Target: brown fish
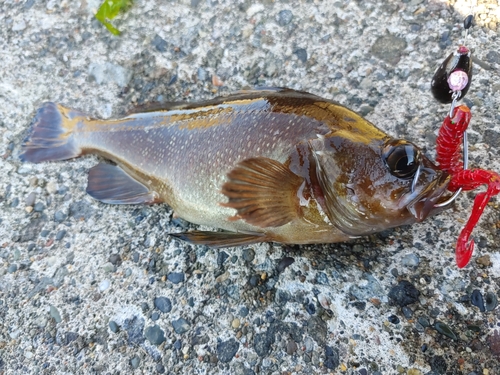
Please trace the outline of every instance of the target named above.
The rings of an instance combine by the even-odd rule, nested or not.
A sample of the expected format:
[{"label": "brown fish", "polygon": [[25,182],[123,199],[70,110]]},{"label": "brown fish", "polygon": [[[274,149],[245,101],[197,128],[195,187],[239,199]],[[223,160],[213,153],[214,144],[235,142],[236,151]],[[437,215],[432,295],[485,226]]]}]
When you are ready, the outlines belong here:
[{"label": "brown fish", "polygon": [[100,163],[90,170],[87,191],[92,197],[105,203],[122,204],[148,204],[162,202],[169,204],[179,216],[191,222],[225,229],[221,232],[194,231],[172,235],[192,243],[222,247],[267,241],[298,244],[338,242],[397,226],[418,222],[441,210],[433,206],[446,191],[449,177],[429,160],[412,143],[392,138],[352,111],[334,102],[308,93],[285,89],[268,89],[242,92],[196,104],[177,104],[164,109],[134,114],[115,120],[93,119],[82,113],[53,103],[46,103],[38,111],[32,125],[31,133],[23,143],[21,160],[33,162],[67,159],[94,152],[117,164]]}]

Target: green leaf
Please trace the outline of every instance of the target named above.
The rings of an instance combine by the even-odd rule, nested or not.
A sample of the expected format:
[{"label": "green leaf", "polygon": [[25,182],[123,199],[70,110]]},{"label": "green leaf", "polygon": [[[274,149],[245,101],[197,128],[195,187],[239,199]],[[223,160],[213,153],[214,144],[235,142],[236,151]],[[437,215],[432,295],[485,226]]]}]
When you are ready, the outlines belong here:
[{"label": "green leaf", "polygon": [[132,5],[133,1],[131,0],[105,0],[101,5],[98,11],[95,16],[112,34],[116,35],[120,35],[120,31],[113,26],[108,20],[110,20],[116,17],[120,11],[124,11],[128,9]]}]

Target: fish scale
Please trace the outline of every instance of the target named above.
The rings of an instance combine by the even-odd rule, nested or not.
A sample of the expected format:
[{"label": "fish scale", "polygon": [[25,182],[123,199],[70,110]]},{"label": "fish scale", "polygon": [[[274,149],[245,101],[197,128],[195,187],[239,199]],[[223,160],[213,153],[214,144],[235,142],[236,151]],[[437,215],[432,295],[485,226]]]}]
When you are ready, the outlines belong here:
[{"label": "fish scale", "polygon": [[[216,115],[222,118],[219,123],[209,126],[194,127],[181,111],[177,111],[171,116],[166,112],[149,113],[145,116],[134,115],[117,121],[101,122],[95,126],[82,127],[82,137],[76,131],[74,135],[80,148],[86,152],[110,155],[109,158],[123,166],[128,171],[149,177],[152,183],[149,187],[158,192],[160,196],[174,194],[176,198],[168,196],[162,199],[167,202],[173,199],[185,202],[182,208],[174,207],[178,213],[188,220],[204,211],[212,211],[217,207],[221,218],[210,215],[209,220],[200,224],[213,225],[214,219],[220,221],[232,215],[232,210],[220,207],[219,203],[225,201],[225,197],[219,192],[226,174],[239,162],[248,158],[259,156],[285,162],[295,144],[299,143],[304,137],[313,138],[318,133],[325,133],[329,131],[319,122],[314,127],[310,118],[293,114],[256,112],[254,103],[263,99],[250,99],[250,104],[238,102],[226,113]],[[205,119],[204,112],[209,112],[208,117],[216,116],[210,111],[204,111],[200,114],[191,114],[197,122],[204,120],[209,123],[214,120]],[[247,147],[246,136],[256,140],[251,147]],[[204,182],[215,187],[207,192]],[[286,137],[278,137],[278,132],[282,129]],[[197,180],[202,181],[201,186],[192,182]],[[261,126],[263,116],[265,127]],[[139,120],[143,126],[136,125]],[[187,213],[188,210],[196,213]],[[249,230],[254,228],[244,227]]]}]

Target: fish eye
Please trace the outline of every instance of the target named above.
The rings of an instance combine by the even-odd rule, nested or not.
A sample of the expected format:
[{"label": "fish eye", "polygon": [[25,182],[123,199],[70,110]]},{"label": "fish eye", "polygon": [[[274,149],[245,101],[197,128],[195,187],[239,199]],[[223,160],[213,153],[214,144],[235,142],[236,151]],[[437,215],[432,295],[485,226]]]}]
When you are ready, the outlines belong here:
[{"label": "fish eye", "polygon": [[391,174],[402,179],[409,179],[413,177],[417,171],[421,160],[421,152],[412,144],[405,141],[396,141],[390,143],[385,147],[383,155],[384,160]]}]

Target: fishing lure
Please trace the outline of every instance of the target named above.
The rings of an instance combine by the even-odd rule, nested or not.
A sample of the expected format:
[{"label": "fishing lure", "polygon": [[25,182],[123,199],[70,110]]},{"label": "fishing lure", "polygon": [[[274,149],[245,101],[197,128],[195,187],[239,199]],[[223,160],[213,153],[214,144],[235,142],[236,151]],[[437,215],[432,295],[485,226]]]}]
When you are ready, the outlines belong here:
[{"label": "fishing lure", "polygon": [[[471,259],[474,247],[474,239],[469,241],[472,231],[477,223],[490,199],[500,193],[500,175],[493,171],[478,169],[468,169],[467,160],[467,130],[472,116],[469,108],[465,105],[457,106],[457,101],[464,97],[470,86],[472,75],[472,62],[470,50],[461,44],[456,51],[448,56],[437,70],[431,83],[431,89],[434,96],[440,103],[451,103],[450,111],[440,128],[437,140],[436,159],[441,169],[452,175],[447,189],[454,194],[448,201],[437,204],[436,207],[442,207],[454,201],[461,191],[471,191],[482,185],[487,185],[487,191],[478,194],[475,198],[471,216],[458,237],[456,248],[456,261],[459,268],[465,267]],[[470,14],[464,21],[464,28],[466,32],[471,27],[473,18]]]},{"label": "fishing lure", "polygon": [[447,116],[444,121],[438,135],[437,142],[437,155],[436,160],[442,169],[450,173],[451,179],[447,189],[452,192],[467,191],[473,190],[484,184],[487,185],[487,191],[478,194],[475,198],[471,215],[467,223],[461,232],[458,239],[456,249],[456,261],[459,268],[465,267],[471,259],[474,247],[474,239],[468,244],[471,233],[478,221],[491,197],[500,193],[500,175],[493,171],[478,169],[464,169],[464,163],[461,159],[461,146],[463,142],[464,135],[470,122],[471,116],[470,110],[466,105],[462,105],[454,109],[453,117]]}]

